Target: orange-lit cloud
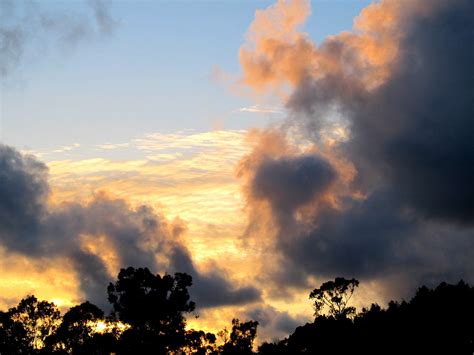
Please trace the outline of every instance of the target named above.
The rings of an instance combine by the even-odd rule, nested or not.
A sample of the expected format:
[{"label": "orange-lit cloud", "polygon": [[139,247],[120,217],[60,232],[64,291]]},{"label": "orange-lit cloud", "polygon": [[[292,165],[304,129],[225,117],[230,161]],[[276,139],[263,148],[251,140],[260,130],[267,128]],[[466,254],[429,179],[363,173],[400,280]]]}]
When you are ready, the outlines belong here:
[{"label": "orange-lit cloud", "polygon": [[256,10],[255,18],[249,29],[247,36],[247,43],[242,46],[239,53],[240,62],[243,70],[242,83],[250,86],[259,91],[265,90],[270,85],[281,85],[287,82],[294,84],[298,82],[307,74],[307,70],[314,65],[315,47],[305,34],[298,32],[298,28],[302,25],[310,14],[310,5],[308,1],[301,0],[293,1],[286,1],[282,0],[264,10]]},{"label": "orange-lit cloud", "polygon": [[429,13],[431,7],[420,1],[409,1],[387,0],[372,4],[363,10],[354,21],[353,29],[328,37],[319,47],[300,29],[311,13],[310,1],[301,0],[279,0],[276,4],[269,6],[266,10],[256,10],[255,18],[248,31],[246,43],[240,48],[239,58],[243,73],[241,83],[251,87],[258,92],[283,90],[286,85],[294,86],[307,78],[319,78],[329,75],[339,75],[351,78],[370,90],[384,82],[390,74],[398,56],[399,45],[404,33],[404,24],[408,17]]},{"label": "orange-lit cloud", "polygon": [[363,195],[351,186],[357,175],[354,166],[335,149],[333,142],[319,146],[293,135],[293,132],[275,128],[264,130],[250,130],[247,139],[253,150],[242,158],[236,168],[236,174],[241,181],[247,216],[247,222],[243,242],[246,249],[250,249],[256,257],[252,268],[257,271],[259,281],[265,285],[264,290],[265,299],[280,311],[285,304],[294,303],[292,307],[287,306],[286,310],[297,318],[304,312],[307,287],[318,282],[302,273],[291,274],[292,281],[282,279],[279,275],[291,272],[281,251],[284,247],[280,241],[283,237],[286,243],[298,242],[298,238],[314,228],[320,209],[330,209],[343,210],[347,207],[344,200],[363,199]]},{"label": "orange-lit cloud", "polygon": [[[236,174],[241,179],[247,206],[254,218],[255,213],[259,214],[260,227],[266,232],[260,231],[258,233],[269,234],[274,228],[279,228],[271,218],[275,212],[267,210],[272,207],[266,198],[256,195],[252,185],[255,181],[259,169],[267,162],[278,162],[287,159],[295,159],[299,157],[318,157],[328,162],[335,175],[333,180],[324,192],[318,195],[313,199],[309,199],[298,208],[294,217],[302,221],[309,215],[312,219],[320,206],[326,204],[334,208],[343,208],[342,199],[346,197],[357,198],[362,196],[360,192],[353,189],[351,185],[357,174],[354,165],[340,154],[335,147],[335,142],[331,139],[324,144],[318,146],[309,142],[299,141],[295,143],[291,136],[291,132],[285,132],[276,128],[266,130],[251,130],[247,138],[249,143],[253,146],[253,150],[242,158],[236,168]],[[272,194],[281,193],[275,190]],[[290,187],[281,186],[282,189]]]}]

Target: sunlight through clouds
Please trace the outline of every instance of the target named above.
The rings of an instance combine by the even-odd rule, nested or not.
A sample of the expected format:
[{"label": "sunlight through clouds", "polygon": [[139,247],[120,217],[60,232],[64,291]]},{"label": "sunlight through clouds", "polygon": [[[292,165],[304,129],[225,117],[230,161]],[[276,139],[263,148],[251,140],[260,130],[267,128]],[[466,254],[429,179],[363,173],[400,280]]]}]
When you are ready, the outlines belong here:
[{"label": "sunlight through clouds", "polygon": [[77,303],[81,297],[78,283],[75,275],[66,259],[53,257],[46,259],[36,260],[20,254],[7,251],[2,247],[0,250],[0,270],[8,270],[8,273],[3,273],[0,277],[0,308],[6,309],[23,297],[28,294],[33,294],[42,299],[54,300],[60,308],[65,310]]},{"label": "sunlight through clouds", "polygon": [[[95,146],[97,158],[89,159],[56,159],[47,162],[50,172],[50,182],[53,192],[52,203],[58,204],[64,201],[78,200],[86,201],[98,191],[105,191],[117,197],[124,198],[135,205],[148,204],[160,210],[171,220],[178,217],[186,222],[188,230],[184,237],[188,246],[198,262],[217,258],[223,254],[235,255],[230,259],[242,259],[238,244],[238,238],[245,224],[242,209],[244,205],[239,184],[235,177],[235,167],[237,162],[251,150],[246,141],[247,132],[243,130],[231,131],[194,132],[190,131],[167,134],[155,133],[136,138],[127,143],[99,145]],[[106,151],[113,149],[128,149],[137,154],[137,159],[119,160],[100,157],[100,150]]]}]

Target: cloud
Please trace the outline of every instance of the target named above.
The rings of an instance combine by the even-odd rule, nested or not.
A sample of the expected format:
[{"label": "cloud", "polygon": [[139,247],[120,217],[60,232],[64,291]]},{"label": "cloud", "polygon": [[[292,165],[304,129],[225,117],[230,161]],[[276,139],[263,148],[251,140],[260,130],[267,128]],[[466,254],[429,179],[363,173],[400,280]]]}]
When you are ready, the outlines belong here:
[{"label": "cloud", "polygon": [[172,253],[172,264],[176,271],[186,272],[192,275],[196,275],[193,280],[195,287],[190,291],[191,295],[196,302],[199,308],[203,308],[227,305],[238,305],[258,301],[261,299],[260,291],[253,287],[240,287],[232,285],[223,273],[209,273],[203,274],[198,272],[192,262],[189,254],[185,248],[175,248]]},{"label": "cloud", "polygon": [[0,196],[1,225],[0,242],[9,252],[18,253],[34,259],[39,259],[52,256],[65,259],[70,263],[79,283],[79,287],[86,298],[104,307],[106,296],[106,285],[113,280],[120,267],[131,266],[146,266],[156,272],[175,271],[189,271],[194,278],[195,292],[203,307],[213,307],[223,304],[244,303],[259,299],[259,292],[254,288],[231,285],[221,270],[215,269],[204,273],[197,270],[186,249],[180,242],[180,235],[185,228],[182,221],[176,220],[170,223],[165,217],[146,205],[132,206],[123,199],[113,198],[103,193],[97,194],[86,203],[67,202],[54,206],[48,205],[49,189],[46,166],[31,156],[24,156],[12,148],[0,146]]},{"label": "cloud", "polygon": [[84,11],[79,10],[74,12],[64,10],[54,11],[38,2],[5,0],[0,2],[0,57],[0,77],[6,77],[21,64],[23,57],[30,52],[35,50],[35,46],[49,44],[53,42],[59,45],[74,46],[79,42],[92,37],[112,34],[117,24],[110,12],[108,2],[101,0],[91,0],[84,3]]},{"label": "cloud", "polygon": [[309,68],[313,58],[314,47],[305,34],[299,33],[298,29],[310,14],[310,3],[304,0],[288,1],[281,0],[264,10],[256,10],[255,18],[247,34],[247,42],[240,48],[239,57],[243,72],[242,83],[251,86],[260,92],[270,85],[281,84],[282,80],[292,83],[298,82],[305,73],[306,68]]},{"label": "cloud", "polygon": [[191,131],[171,134],[150,134],[131,140],[120,156],[113,156],[108,150],[99,152],[94,148],[90,151],[83,145],[74,156],[66,156],[55,155],[48,163],[50,174],[49,182],[52,190],[52,202],[56,204],[65,201],[87,201],[95,191],[105,190],[113,196],[124,198],[134,206],[142,204],[150,205],[158,209],[171,219],[179,216],[186,220],[189,234],[194,236],[192,242],[188,246],[192,255],[202,259],[218,257],[223,253],[235,252],[235,240],[243,226],[243,221],[235,216],[241,216],[241,199],[238,182],[234,175],[235,164],[251,149],[245,142],[246,131],[229,131],[195,132]]},{"label": "cloud", "polygon": [[260,164],[251,184],[253,196],[258,199],[267,199],[276,213],[286,214],[309,202],[319,195],[323,194],[335,177],[335,171],[328,162],[321,157],[316,155],[304,155],[290,158],[267,159]]},{"label": "cloud", "polygon": [[474,148],[469,132],[472,127],[472,80],[468,79],[473,55],[466,47],[474,23],[464,15],[471,5],[464,1],[456,1],[450,7],[441,5],[428,16],[421,16],[406,24],[407,32],[400,44],[400,53],[390,78],[376,90],[367,91],[363,90],[354,95],[355,88],[342,77],[329,76],[322,79],[313,79],[298,86],[289,102],[289,108],[303,114],[305,122],[317,128],[319,123],[315,113],[331,99],[338,103],[350,121],[351,139],[346,145],[347,152],[358,165],[360,174],[369,175],[382,175],[391,186],[395,186],[400,197],[407,205],[428,218],[445,219],[467,224],[474,220],[474,208],[471,202],[474,195],[471,166],[474,161]]},{"label": "cloud", "polygon": [[240,49],[239,58],[243,72],[241,83],[250,87],[259,92],[270,90],[287,91],[287,86],[294,87],[309,77],[318,78],[328,75],[344,76],[346,80],[354,80],[369,88],[376,87],[388,77],[391,68],[398,55],[399,42],[402,37],[403,20],[407,17],[428,11],[422,2],[388,1],[373,4],[362,11],[355,21],[353,30],[328,37],[320,47],[316,46],[306,33],[299,31],[311,13],[310,2],[305,0],[280,0],[265,10],[256,10],[255,18],[248,31],[247,39]]},{"label": "cloud", "polygon": [[45,180],[47,173],[47,166],[28,155],[23,156],[15,150],[0,144],[0,236],[4,244],[9,247],[15,246],[15,249],[22,251],[30,250],[35,252],[39,247],[38,242],[33,236],[39,233],[40,227],[45,214],[46,214],[45,205],[49,190],[49,187]]},{"label": "cloud", "polygon": [[100,150],[113,150],[117,149],[126,148],[129,146],[129,143],[125,142],[127,143],[107,143],[96,145],[96,148]]},{"label": "cloud", "polygon": [[259,322],[258,335],[259,343],[263,343],[265,341],[273,341],[276,339],[280,339],[293,332],[300,324],[307,320],[291,316],[288,312],[280,311],[273,307],[268,305],[260,305],[257,307],[251,308],[245,313],[244,318],[247,319],[251,319]]},{"label": "cloud", "polygon": [[283,114],[284,112],[282,109],[261,107],[257,105],[252,105],[254,106],[239,108],[238,112],[244,112],[262,114]]},{"label": "cloud", "polygon": [[[280,2],[264,11],[271,25],[254,36],[256,44],[241,63],[244,71],[243,82],[257,90],[272,90],[281,85],[290,85],[291,89],[287,103],[290,119],[283,127],[290,126],[312,142],[314,147],[299,153],[290,143],[280,144],[281,149],[267,150],[262,159],[261,147],[266,143],[257,143],[254,151],[244,159],[244,191],[247,195],[250,219],[247,235],[264,244],[263,253],[273,265],[268,270],[268,278],[277,284],[303,286],[316,277],[353,276],[366,280],[391,280],[385,286],[400,290],[402,284],[436,283],[442,280],[473,279],[474,215],[474,165],[472,64],[474,53],[468,46],[474,27],[470,14],[474,9],[472,2],[460,0],[451,2],[384,1],[370,5],[356,19],[353,31],[331,36],[318,47],[304,34],[297,32],[297,26],[305,17],[299,16],[286,36],[280,16],[291,18],[282,8],[290,6],[301,6],[300,2]],[[325,138],[333,123],[332,116],[347,130],[343,139],[331,143]],[[346,168],[333,169],[331,174],[308,173],[300,166],[312,156],[314,171],[324,171],[323,166]],[[320,188],[335,199],[316,199]],[[258,236],[258,225],[267,226],[266,239]],[[264,199],[271,208],[263,212],[259,199]],[[259,41],[278,42],[278,46],[263,46]],[[254,81],[246,79],[259,71],[267,75],[256,75]],[[285,128],[279,133],[284,138],[289,130]],[[332,185],[323,181],[342,181]],[[251,32],[260,27],[251,25]],[[268,138],[262,133],[262,142]],[[262,21],[256,16],[255,23]]]},{"label": "cloud", "polygon": [[105,34],[111,34],[115,29],[117,25],[117,21],[113,18],[109,10],[107,2],[103,0],[90,0],[89,3],[93,10],[97,25],[100,33]]},{"label": "cloud", "polygon": [[52,153],[60,153],[69,152],[80,147],[80,144],[78,143],[73,143],[75,144],[63,146],[59,148],[52,151]]}]

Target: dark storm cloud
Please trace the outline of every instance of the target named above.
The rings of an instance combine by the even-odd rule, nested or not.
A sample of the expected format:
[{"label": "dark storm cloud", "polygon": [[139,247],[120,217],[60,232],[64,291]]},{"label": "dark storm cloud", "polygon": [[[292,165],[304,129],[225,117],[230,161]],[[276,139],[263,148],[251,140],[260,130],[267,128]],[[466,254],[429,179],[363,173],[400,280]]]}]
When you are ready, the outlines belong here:
[{"label": "dark storm cloud", "polygon": [[337,103],[350,120],[351,139],[345,147],[348,154],[357,165],[360,171],[373,177],[380,175],[390,183],[405,204],[427,218],[469,224],[474,223],[474,133],[474,90],[473,52],[471,44],[474,33],[474,20],[471,15],[474,11],[474,4],[470,1],[459,0],[435,10],[433,15],[416,18],[405,30],[406,34],[401,44],[400,57],[389,80],[374,91],[365,92],[353,82],[347,80],[343,77],[326,77],[319,80],[304,82],[295,92],[289,103],[289,107],[298,112],[306,112],[306,124],[317,127],[319,116],[314,113],[326,108],[328,101]]},{"label": "dark storm cloud", "polygon": [[231,281],[227,280],[221,272],[217,271],[213,273],[199,273],[193,264],[189,254],[183,247],[174,249],[172,255],[172,266],[176,271],[185,272],[193,276],[193,286],[190,291],[191,296],[196,302],[198,307],[205,308],[226,305],[233,305],[244,304],[260,300],[261,296],[259,291],[253,287],[237,287],[232,285]]},{"label": "dark storm cloud", "polygon": [[1,145],[0,150],[0,244],[9,250],[40,259],[44,257],[65,257],[71,262],[79,281],[81,290],[89,300],[103,307],[107,307],[106,300],[107,283],[114,280],[110,275],[110,265],[106,264],[101,256],[108,252],[114,254],[119,267],[147,267],[156,272],[188,272],[193,278],[192,294],[200,307],[210,307],[225,304],[242,304],[260,299],[259,291],[251,287],[235,287],[220,271],[198,273],[187,250],[179,244],[177,239],[184,228],[178,223],[171,224],[163,217],[147,206],[133,208],[123,200],[111,198],[99,193],[88,204],[66,203],[58,207],[49,208],[47,201],[49,189],[47,181],[47,166],[30,156],[24,156],[12,148]]},{"label": "dark storm cloud", "polygon": [[117,199],[111,199],[103,195],[97,195],[88,205],[67,204],[57,209],[50,214],[49,223],[48,237],[57,241],[58,245],[66,240],[68,233],[78,237],[82,234],[99,237],[103,235],[110,237],[107,241],[118,252],[122,265],[135,265],[141,263],[156,270],[159,266],[156,262],[154,254],[163,249],[169,232],[163,224],[162,217],[153,213],[150,208],[143,206],[137,209],[132,209],[125,201]]},{"label": "dark storm cloud", "polygon": [[292,261],[297,270],[302,270],[312,274],[329,276],[338,275],[355,275],[360,278],[375,278],[383,276],[390,268],[396,268],[398,272],[405,268],[416,267],[420,257],[410,244],[413,238],[418,236],[421,230],[416,219],[409,214],[404,214],[391,204],[388,196],[380,191],[363,201],[354,202],[344,213],[327,207],[318,214],[318,226],[306,234],[300,235],[296,243],[292,241],[288,241],[282,236],[279,240],[279,246]]},{"label": "dark storm cloud", "polygon": [[93,0],[85,2],[85,11],[52,11],[39,2],[20,0],[1,0],[0,5],[0,77],[6,76],[19,65],[24,55],[37,46],[41,46],[35,56],[55,41],[60,45],[70,47],[75,45],[79,42],[97,35],[101,36],[112,33],[117,23],[111,15],[107,2],[100,0]]},{"label": "dark storm cloud", "polygon": [[[398,58],[388,79],[380,86],[371,90],[366,89],[352,77],[334,74],[303,80],[296,88],[288,104],[293,122],[303,128],[310,138],[317,139],[325,123],[323,119],[335,108],[344,116],[350,129],[350,139],[336,148],[353,163],[359,173],[353,187],[366,193],[366,199],[344,201],[342,209],[322,204],[308,230],[287,228],[291,223],[274,213],[279,229],[276,243],[278,249],[284,256],[286,265],[274,279],[292,279],[285,274],[297,270],[304,274],[331,277],[341,275],[369,279],[375,279],[397,274],[406,281],[433,282],[463,278],[474,281],[474,113],[474,51],[471,46],[474,35],[474,2],[460,0],[443,4],[435,2],[429,4],[436,7],[429,15],[415,17],[410,21],[406,21]],[[291,213],[299,206],[293,202],[293,194],[272,196],[265,189],[291,191],[295,189],[304,197],[304,188],[309,196],[313,194],[312,184],[301,184],[296,170],[287,162],[286,174],[295,176],[282,179],[276,174],[266,174],[266,183],[253,184],[252,195],[265,196],[271,203],[280,205]]]},{"label": "dark storm cloud", "polygon": [[[157,263],[155,255],[166,250],[166,240],[171,237],[166,229],[161,227],[162,221],[160,216],[153,214],[149,208],[145,207],[133,209],[123,200],[114,200],[98,194],[88,205],[82,205],[69,203],[50,211],[47,219],[42,226],[42,233],[38,236],[44,255],[53,255],[57,253],[66,257],[73,262],[80,284],[81,289],[91,301],[102,306],[106,305],[106,285],[112,280],[105,264],[99,256],[104,252],[112,250],[117,254],[117,258],[121,267],[132,266],[146,266],[155,271],[161,270],[164,266]],[[89,250],[83,247],[84,237],[90,238],[85,241],[93,245],[97,251]]]},{"label": "dark storm cloud", "polygon": [[23,156],[15,150],[4,145],[0,145],[0,238],[7,247],[13,247],[21,251],[36,251],[39,246],[34,236],[38,234],[42,218],[46,212],[44,206],[48,193],[48,185],[45,180],[47,173],[47,169],[45,165],[31,157],[27,156]]},{"label": "dark storm cloud", "polygon": [[73,263],[78,280],[80,284],[79,287],[84,293],[88,300],[97,305],[103,309],[107,309],[111,307],[106,301],[106,290],[103,285],[108,285],[111,280],[106,268],[102,260],[98,256],[79,249],[80,248],[71,249],[67,255]]},{"label": "dark storm cloud", "polygon": [[317,195],[322,193],[334,179],[336,174],[331,165],[324,159],[316,155],[305,155],[296,157],[275,159],[267,158],[259,165],[251,184],[252,193],[255,198],[268,200],[274,210],[278,213],[285,215],[299,207],[313,200]]},{"label": "dark storm cloud", "polygon": [[[393,187],[407,205],[427,218],[474,225],[474,69],[474,52],[471,45],[474,34],[474,3],[470,1],[455,1],[437,16],[425,18],[414,24],[403,44],[403,55],[398,70],[390,81],[368,98],[364,105],[356,106],[353,119],[355,139],[351,147],[361,156],[372,161],[379,166],[385,165],[385,172]],[[393,132],[381,127],[380,120],[394,123]]]},{"label": "dark storm cloud", "polygon": [[285,336],[293,332],[301,323],[302,319],[295,319],[286,312],[282,312],[270,306],[260,305],[261,306],[251,309],[246,312],[246,317],[250,319],[258,321],[260,327],[264,328],[264,334],[259,333],[259,337],[263,337],[264,340],[266,335],[275,338],[280,335]]}]

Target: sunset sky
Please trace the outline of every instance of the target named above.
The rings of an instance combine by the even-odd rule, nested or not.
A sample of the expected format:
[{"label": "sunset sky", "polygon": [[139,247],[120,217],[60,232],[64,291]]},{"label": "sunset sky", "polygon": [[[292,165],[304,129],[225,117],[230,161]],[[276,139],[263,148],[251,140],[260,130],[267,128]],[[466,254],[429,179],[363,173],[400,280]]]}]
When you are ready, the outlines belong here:
[{"label": "sunset sky", "polygon": [[193,276],[192,296],[200,318],[188,318],[189,326],[215,331],[229,325],[233,317],[258,320],[260,341],[282,337],[313,317],[308,292],[337,275],[362,281],[353,301],[357,307],[412,295],[415,286],[443,281],[474,280],[474,141],[472,72],[473,2],[466,0],[305,1],[301,0],[259,1],[0,1],[0,310],[11,306],[28,293],[57,303],[63,310],[86,299],[107,309],[106,287],[123,266],[148,267],[154,272],[187,272]]}]

